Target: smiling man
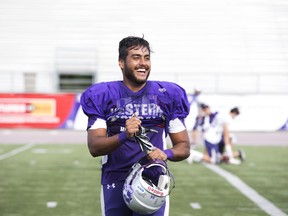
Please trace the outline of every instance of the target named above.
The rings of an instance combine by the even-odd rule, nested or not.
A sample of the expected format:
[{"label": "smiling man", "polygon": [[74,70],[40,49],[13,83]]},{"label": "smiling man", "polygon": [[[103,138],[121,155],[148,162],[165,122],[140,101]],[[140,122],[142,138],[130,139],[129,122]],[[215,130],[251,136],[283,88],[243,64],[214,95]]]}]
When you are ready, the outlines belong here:
[{"label": "smiling man", "polygon": [[[184,89],[174,83],[161,81],[147,81],[151,70],[151,52],[149,43],[143,38],[130,36],[121,40],[119,44],[119,57],[118,62],[123,75],[123,81],[116,81],[97,83],[88,88],[81,96],[81,104],[84,112],[88,117],[87,133],[88,135],[88,147],[90,152],[93,157],[102,156],[102,174],[101,179],[102,189],[101,193],[102,215],[109,216],[133,216],[140,215],[128,208],[123,198],[123,186],[126,179],[133,164],[137,163],[141,158],[146,157],[150,160],[161,160],[180,161],[186,159],[190,153],[189,149],[190,144],[184,120],[189,113],[189,105],[186,93]],[[148,140],[153,144],[153,151],[144,151],[135,138],[142,126],[153,132],[147,133]],[[158,216],[169,215],[169,205],[167,196],[166,201],[160,209],[149,215]],[[168,134],[172,142],[172,148],[168,149],[165,141]]]}]

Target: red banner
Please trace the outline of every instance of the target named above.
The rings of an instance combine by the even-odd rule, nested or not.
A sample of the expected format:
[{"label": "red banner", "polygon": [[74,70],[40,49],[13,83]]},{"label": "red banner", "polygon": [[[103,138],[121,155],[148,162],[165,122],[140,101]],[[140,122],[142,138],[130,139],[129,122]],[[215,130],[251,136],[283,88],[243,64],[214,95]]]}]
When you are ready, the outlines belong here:
[{"label": "red banner", "polygon": [[0,94],[0,128],[60,128],[65,122],[72,111],[75,101],[75,94]]}]

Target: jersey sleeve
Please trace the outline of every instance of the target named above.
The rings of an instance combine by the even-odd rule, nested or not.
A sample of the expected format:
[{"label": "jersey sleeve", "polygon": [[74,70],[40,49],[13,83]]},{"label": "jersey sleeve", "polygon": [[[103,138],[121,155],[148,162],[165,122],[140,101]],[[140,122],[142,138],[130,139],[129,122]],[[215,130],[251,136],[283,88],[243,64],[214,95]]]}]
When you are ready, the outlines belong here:
[{"label": "jersey sleeve", "polygon": [[197,116],[194,124],[192,130],[197,130],[202,124],[203,126],[204,121],[204,117]]},{"label": "jersey sleeve", "polygon": [[190,107],[187,96],[186,92],[183,88],[176,84],[175,85],[173,89],[172,96],[172,97],[174,101],[174,108],[172,112],[171,119],[172,120],[177,118],[181,120],[182,122],[187,117],[190,111]]},{"label": "jersey sleeve", "polygon": [[88,118],[88,120],[87,131],[94,124],[97,119],[100,119],[105,120],[105,114],[104,107],[103,105],[106,97],[108,97],[106,94],[106,87],[104,84],[100,83],[101,84],[96,84],[90,87],[82,93],[80,101],[81,106],[83,110],[83,111]]},{"label": "jersey sleeve", "polygon": [[186,92],[183,88],[176,84],[167,82],[165,87],[168,91],[168,95],[169,99],[170,100],[172,105],[171,109],[169,109],[169,121],[168,126],[169,124],[168,132],[171,133],[176,133],[182,131],[186,128],[185,123],[185,119],[188,115],[190,111],[190,106],[188,100],[188,98]]}]

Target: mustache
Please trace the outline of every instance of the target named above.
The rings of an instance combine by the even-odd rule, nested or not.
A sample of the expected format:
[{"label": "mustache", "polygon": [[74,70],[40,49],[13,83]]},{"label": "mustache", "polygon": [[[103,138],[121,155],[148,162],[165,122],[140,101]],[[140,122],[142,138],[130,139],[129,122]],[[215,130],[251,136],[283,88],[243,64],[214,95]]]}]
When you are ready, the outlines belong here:
[{"label": "mustache", "polygon": [[151,68],[148,66],[136,66],[135,68],[136,70],[141,69],[149,70]]}]

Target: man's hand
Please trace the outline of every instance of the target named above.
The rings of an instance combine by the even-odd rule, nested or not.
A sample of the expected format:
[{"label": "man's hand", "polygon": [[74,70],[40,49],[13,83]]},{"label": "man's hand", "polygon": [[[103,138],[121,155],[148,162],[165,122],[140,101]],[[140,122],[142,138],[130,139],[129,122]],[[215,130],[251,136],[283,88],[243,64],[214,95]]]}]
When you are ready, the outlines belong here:
[{"label": "man's hand", "polygon": [[164,151],[160,150],[159,148],[155,148],[155,150],[149,152],[148,154],[148,158],[151,159],[160,159],[165,161],[167,160],[167,156]]},{"label": "man's hand", "polygon": [[127,120],[125,125],[126,129],[126,132],[127,138],[131,138],[133,137],[135,133],[139,132],[139,131],[141,124],[141,120],[135,115],[134,115],[129,119]]}]

